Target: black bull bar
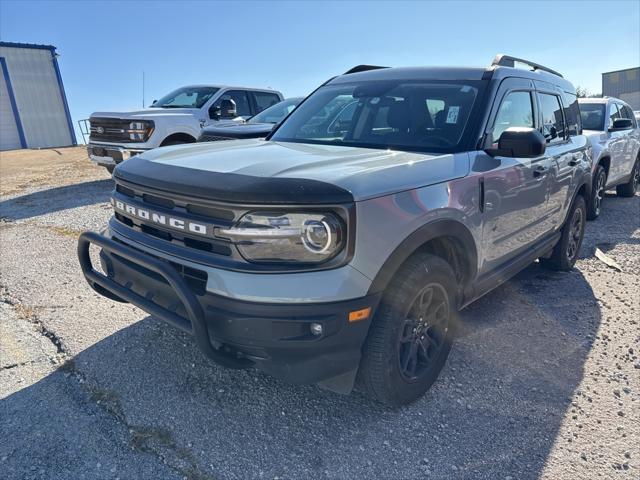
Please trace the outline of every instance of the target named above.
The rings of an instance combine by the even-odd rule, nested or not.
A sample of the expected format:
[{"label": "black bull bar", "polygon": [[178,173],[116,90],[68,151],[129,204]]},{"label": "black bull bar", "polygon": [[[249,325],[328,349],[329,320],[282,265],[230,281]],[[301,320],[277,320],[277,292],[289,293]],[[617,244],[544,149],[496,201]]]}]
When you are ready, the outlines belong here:
[{"label": "black bull bar", "polygon": [[[218,350],[213,347],[210,340],[203,310],[196,297],[179,274],[170,264],[94,232],[85,232],[80,235],[77,249],[80,266],[85,277],[91,287],[98,293],[113,300],[121,302],[128,302],[140,308],[151,315],[168,323],[192,335],[200,349],[210,358],[221,365],[231,368],[245,368],[253,364],[249,360],[236,358]],[[127,288],[93,268],[89,251],[90,243],[100,247],[108,253],[117,255],[146,269],[160,276],[168,283],[182,303],[187,314],[187,319],[159,305]]]}]

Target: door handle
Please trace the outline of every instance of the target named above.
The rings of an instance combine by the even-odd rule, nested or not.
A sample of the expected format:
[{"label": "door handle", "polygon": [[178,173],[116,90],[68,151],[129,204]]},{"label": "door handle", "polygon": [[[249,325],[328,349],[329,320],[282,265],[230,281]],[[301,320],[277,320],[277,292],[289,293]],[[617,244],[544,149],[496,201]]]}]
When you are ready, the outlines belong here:
[{"label": "door handle", "polygon": [[542,177],[548,173],[549,169],[548,167],[539,166],[535,168],[533,172],[534,177]]}]

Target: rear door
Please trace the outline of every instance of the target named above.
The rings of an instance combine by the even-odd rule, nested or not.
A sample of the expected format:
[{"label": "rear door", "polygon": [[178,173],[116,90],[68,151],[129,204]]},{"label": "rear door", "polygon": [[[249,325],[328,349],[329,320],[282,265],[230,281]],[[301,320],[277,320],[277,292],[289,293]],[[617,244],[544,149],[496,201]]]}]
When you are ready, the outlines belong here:
[{"label": "rear door", "polygon": [[[575,187],[575,177],[576,165],[581,161],[584,154],[581,148],[574,140],[577,130],[577,126],[569,127],[565,114],[566,101],[562,91],[549,84],[536,82],[540,121],[540,129],[547,141],[546,154],[550,161],[547,173],[549,190],[547,208],[544,215],[544,229],[548,232],[559,228],[564,221]],[[575,135],[570,135],[571,131]]]},{"label": "rear door", "polygon": [[608,184],[615,184],[624,177],[626,173],[625,150],[627,133],[623,130],[616,130],[612,131],[613,124],[615,120],[622,117],[617,104],[614,102],[610,102],[607,108],[605,125],[609,148],[610,157],[610,166],[609,171]]},{"label": "rear door", "polygon": [[[482,157],[482,162],[477,161],[474,169],[482,171],[485,193],[483,220],[484,269],[491,269],[505,262],[542,237],[546,233],[545,213],[548,209],[547,202],[550,159],[544,155],[537,158]],[[539,123],[533,83],[529,80],[511,78],[503,81],[498,90],[489,121],[486,133],[491,135],[496,146],[501,133],[509,127],[538,127]]]},{"label": "rear door", "polygon": [[624,131],[624,158],[621,175],[625,177],[630,174],[637,158],[640,147],[640,131],[637,127],[637,123],[632,110],[628,105],[619,104],[618,106],[622,118],[630,119],[632,125],[629,129]]}]

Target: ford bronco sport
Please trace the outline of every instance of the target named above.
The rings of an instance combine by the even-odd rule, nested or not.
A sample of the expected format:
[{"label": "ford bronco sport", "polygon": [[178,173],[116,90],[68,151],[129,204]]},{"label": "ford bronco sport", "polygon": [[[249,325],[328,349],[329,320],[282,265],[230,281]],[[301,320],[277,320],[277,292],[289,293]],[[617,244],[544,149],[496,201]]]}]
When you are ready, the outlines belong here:
[{"label": "ford bronco sport", "polygon": [[[581,135],[580,116],[573,85],[547,67],[500,55],[489,68],[391,68],[360,66],[323,84],[297,107],[266,140],[242,140],[160,148],[137,156],[115,168],[114,214],[103,234],[87,232],[79,237],[78,254],[85,277],[96,291],[113,300],[129,302],[193,335],[198,347],[213,360],[230,368],[257,368],[291,382],[312,383],[346,394],[355,386],[386,405],[401,405],[419,398],[437,378],[452,347],[456,312],[537,260],[552,269],[571,270],[581,246],[591,185],[591,158],[586,138]],[[100,247],[100,267],[93,268],[89,245]],[[515,68],[516,61],[527,63],[531,69]]]},{"label": "ford bronco sport", "polygon": [[603,98],[580,98],[579,103],[584,133],[589,140],[593,149],[593,186],[591,195],[587,200],[587,214],[589,220],[594,220],[599,216],[603,199],[607,190],[615,187],[618,195],[622,197],[633,197],[637,191],[640,180],[640,130],[632,110],[626,103],[616,98],[605,97]]}]

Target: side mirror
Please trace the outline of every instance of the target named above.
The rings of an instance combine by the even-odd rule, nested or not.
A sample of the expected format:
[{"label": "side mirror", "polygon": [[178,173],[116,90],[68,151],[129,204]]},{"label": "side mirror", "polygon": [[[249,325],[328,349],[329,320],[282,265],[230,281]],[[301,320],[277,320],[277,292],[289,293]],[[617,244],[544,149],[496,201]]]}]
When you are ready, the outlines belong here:
[{"label": "side mirror", "polygon": [[220,104],[221,118],[233,118],[237,117],[236,102],[230,99],[223,99]]},{"label": "side mirror", "polygon": [[618,118],[613,121],[613,123],[611,127],[610,127],[609,131],[622,130],[628,129],[632,128],[632,123],[631,119],[625,118]]},{"label": "side mirror", "polygon": [[210,119],[215,120],[219,120],[221,116],[221,110],[220,106],[214,106],[216,105],[209,107],[209,115]]},{"label": "side mirror", "polygon": [[485,152],[491,156],[500,156],[516,158],[534,158],[543,155],[546,149],[546,140],[540,131],[536,129],[524,127],[508,127],[501,135],[498,141],[498,149],[494,148],[486,149]]}]

